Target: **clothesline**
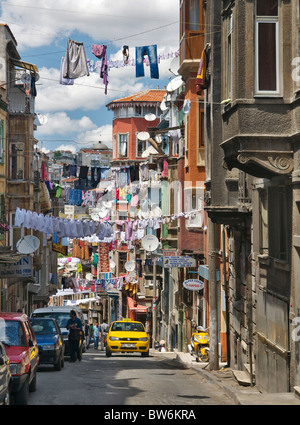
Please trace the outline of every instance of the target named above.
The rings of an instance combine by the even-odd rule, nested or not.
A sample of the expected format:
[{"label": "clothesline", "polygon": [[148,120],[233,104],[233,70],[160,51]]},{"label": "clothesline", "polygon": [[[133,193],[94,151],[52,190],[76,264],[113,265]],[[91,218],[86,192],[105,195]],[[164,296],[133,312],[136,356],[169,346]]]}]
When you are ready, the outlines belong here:
[{"label": "clothesline", "polygon": [[[60,84],[65,85],[73,85],[75,79],[85,76],[89,76],[89,68],[85,50],[82,42],[77,42],[68,38],[67,47],[65,57],[62,56],[60,68]],[[144,57],[147,56],[149,61],[151,78],[158,79],[159,77],[158,57],[156,44],[152,45],[135,47],[135,56],[136,78],[143,77],[145,76],[144,69]],[[100,68],[100,78],[102,78],[105,89],[105,94],[107,95],[109,63],[107,57],[107,45],[92,44],[91,46],[92,52],[101,62],[97,64],[97,68]],[[130,64],[129,58],[127,53],[124,57],[124,65]],[[126,47],[128,50],[128,46],[124,46],[123,49]]]},{"label": "clothesline", "polygon": [[[121,68],[130,66],[132,67],[136,66],[136,61],[133,57],[132,59],[128,59],[128,62],[124,62],[124,60],[112,60],[108,61],[108,70],[112,69],[113,68]],[[163,60],[167,60],[179,56],[179,51],[175,51],[177,52],[171,52],[157,55],[158,64]],[[99,69],[101,68],[102,62],[100,61],[96,61],[89,59],[87,59],[88,68],[90,72],[95,72]],[[144,64],[149,67],[150,66],[150,62],[147,56],[144,60]]]},{"label": "clothesline", "polygon": [[81,220],[73,219],[67,219],[30,211],[17,207],[15,217],[14,227],[23,227],[52,235],[56,235],[60,238],[71,238],[76,239],[97,237],[97,242],[103,241],[108,243],[116,239],[113,227],[115,224],[118,230],[116,232],[123,236],[124,241],[133,241],[137,239],[141,239],[145,234],[145,229],[159,230],[161,224],[166,224],[179,218],[189,218],[194,217],[203,210],[193,210],[189,212],[183,212],[166,216],[154,217],[142,219],[138,218],[132,218],[125,220],[110,220],[108,216],[97,221],[88,219]]}]

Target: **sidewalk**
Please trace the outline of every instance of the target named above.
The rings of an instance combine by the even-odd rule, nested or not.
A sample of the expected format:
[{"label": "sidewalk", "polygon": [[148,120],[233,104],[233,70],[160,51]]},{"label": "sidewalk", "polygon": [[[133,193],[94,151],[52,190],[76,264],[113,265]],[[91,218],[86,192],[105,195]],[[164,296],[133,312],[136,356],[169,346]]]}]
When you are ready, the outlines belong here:
[{"label": "sidewalk", "polygon": [[179,362],[184,367],[188,369],[191,368],[195,370],[209,381],[212,382],[220,388],[231,398],[234,405],[300,405],[300,398],[297,397],[294,392],[286,393],[267,393],[259,391],[256,387],[247,386],[243,386],[239,384],[234,376],[231,368],[226,368],[226,363],[220,363],[220,370],[210,372],[208,363],[197,363],[194,357],[192,357],[189,353],[177,352],[166,352],[164,353],[150,348],[151,355],[164,359],[169,359],[175,362]]}]

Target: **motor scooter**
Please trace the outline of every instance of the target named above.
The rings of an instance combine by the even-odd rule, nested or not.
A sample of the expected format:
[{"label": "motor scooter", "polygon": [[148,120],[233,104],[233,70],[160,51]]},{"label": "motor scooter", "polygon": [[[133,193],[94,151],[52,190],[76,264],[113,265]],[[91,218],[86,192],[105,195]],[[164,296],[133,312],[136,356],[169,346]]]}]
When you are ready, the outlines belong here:
[{"label": "motor scooter", "polygon": [[195,356],[197,362],[204,361],[202,362],[207,362],[209,359],[209,350],[210,352],[209,343],[210,340],[208,330],[209,328],[205,329],[201,326],[198,326],[195,331],[192,335],[191,339],[191,343],[188,346],[189,351],[192,356]]}]

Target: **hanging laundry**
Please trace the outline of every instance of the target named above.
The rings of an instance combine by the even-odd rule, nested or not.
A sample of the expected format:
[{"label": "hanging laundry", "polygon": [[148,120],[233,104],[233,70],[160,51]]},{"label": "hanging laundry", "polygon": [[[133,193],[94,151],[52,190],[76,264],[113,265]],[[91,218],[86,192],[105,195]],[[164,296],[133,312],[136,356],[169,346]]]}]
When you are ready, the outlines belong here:
[{"label": "hanging laundry", "polygon": [[70,169],[69,167],[70,173],[70,177],[76,177],[77,175],[77,165],[70,165]]},{"label": "hanging laundry", "polygon": [[38,74],[31,74],[31,87],[30,94],[35,97],[37,96],[36,84],[35,84],[38,79]]},{"label": "hanging laundry", "polygon": [[161,174],[162,179],[163,178],[168,177],[168,163],[166,159],[164,159],[163,166],[163,170]]},{"label": "hanging laundry", "polygon": [[149,179],[149,171],[148,162],[144,162],[146,163],[142,163],[139,165],[139,169],[142,182],[143,181],[148,181]]},{"label": "hanging laundry", "polygon": [[139,166],[137,165],[131,165],[129,170],[130,178],[131,183],[139,181]]},{"label": "hanging laundry", "polygon": [[63,172],[62,177],[66,178],[69,177],[70,177],[70,166],[69,164],[65,164],[64,162],[63,167]]},{"label": "hanging laundry", "polygon": [[207,54],[208,46],[206,46],[203,50],[201,56],[200,62],[197,74],[196,83],[196,93],[201,96],[202,90],[206,89],[208,85],[207,74],[208,57]]},{"label": "hanging laundry", "polygon": [[184,102],[183,107],[183,111],[185,115],[188,115],[190,111],[191,105],[191,101],[189,99],[185,99]]},{"label": "hanging laundry", "polygon": [[120,170],[120,184],[121,188],[128,185],[129,183],[129,167],[121,167]]},{"label": "hanging laundry", "polygon": [[129,62],[129,48],[126,44],[125,46],[124,44],[123,49],[122,51],[124,64],[128,64]]},{"label": "hanging laundry", "polygon": [[43,161],[42,160],[41,169],[41,178],[40,176],[41,181],[48,181],[49,179],[47,171],[45,162]]},{"label": "hanging laundry", "polygon": [[92,47],[92,52],[97,58],[102,59],[102,62],[100,72],[100,78],[102,78],[105,86],[105,95],[107,95],[108,77],[108,71],[107,50],[107,46],[103,44],[104,45],[93,44]]},{"label": "hanging laundry", "polygon": [[86,75],[89,76],[89,72],[87,64],[87,60],[85,51],[83,43],[74,41],[69,38],[68,41],[66,54],[64,62],[63,73],[63,78],[68,78],[75,79]]},{"label": "hanging laundry", "polygon": [[64,67],[64,63],[65,59],[63,56],[61,60],[60,75],[60,84],[65,85],[74,85],[74,79],[66,78],[63,77]]},{"label": "hanging laundry", "polygon": [[148,55],[149,60],[150,64],[150,72],[151,78],[156,79],[160,78],[159,77],[158,61],[157,56],[157,45],[150,45],[152,46],[148,46],[136,47],[136,77],[143,77],[145,76],[144,69],[144,55]]},{"label": "hanging laundry", "polygon": [[82,184],[85,184],[87,186],[88,173],[89,167],[87,166],[82,166],[80,167],[79,178],[79,185],[81,188]]}]

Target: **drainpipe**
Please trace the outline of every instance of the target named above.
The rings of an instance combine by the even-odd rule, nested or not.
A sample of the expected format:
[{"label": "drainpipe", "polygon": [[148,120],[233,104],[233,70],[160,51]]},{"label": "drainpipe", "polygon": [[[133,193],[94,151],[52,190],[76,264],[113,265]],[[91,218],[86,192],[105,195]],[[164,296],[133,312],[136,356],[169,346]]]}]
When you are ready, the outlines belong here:
[{"label": "drainpipe", "polygon": [[227,280],[226,273],[226,234],[225,227],[223,224],[223,231],[222,229],[223,235],[222,259],[223,261],[223,282],[225,289],[226,314],[226,334],[227,356],[227,367],[230,367],[230,360],[231,356],[230,345],[230,325],[229,304],[229,284]]},{"label": "drainpipe", "polygon": [[218,285],[216,275],[216,231],[216,224],[209,219],[208,232],[208,248],[209,280],[209,323],[210,345],[210,355],[209,362],[210,370],[218,370],[219,368],[218,338]]}]

